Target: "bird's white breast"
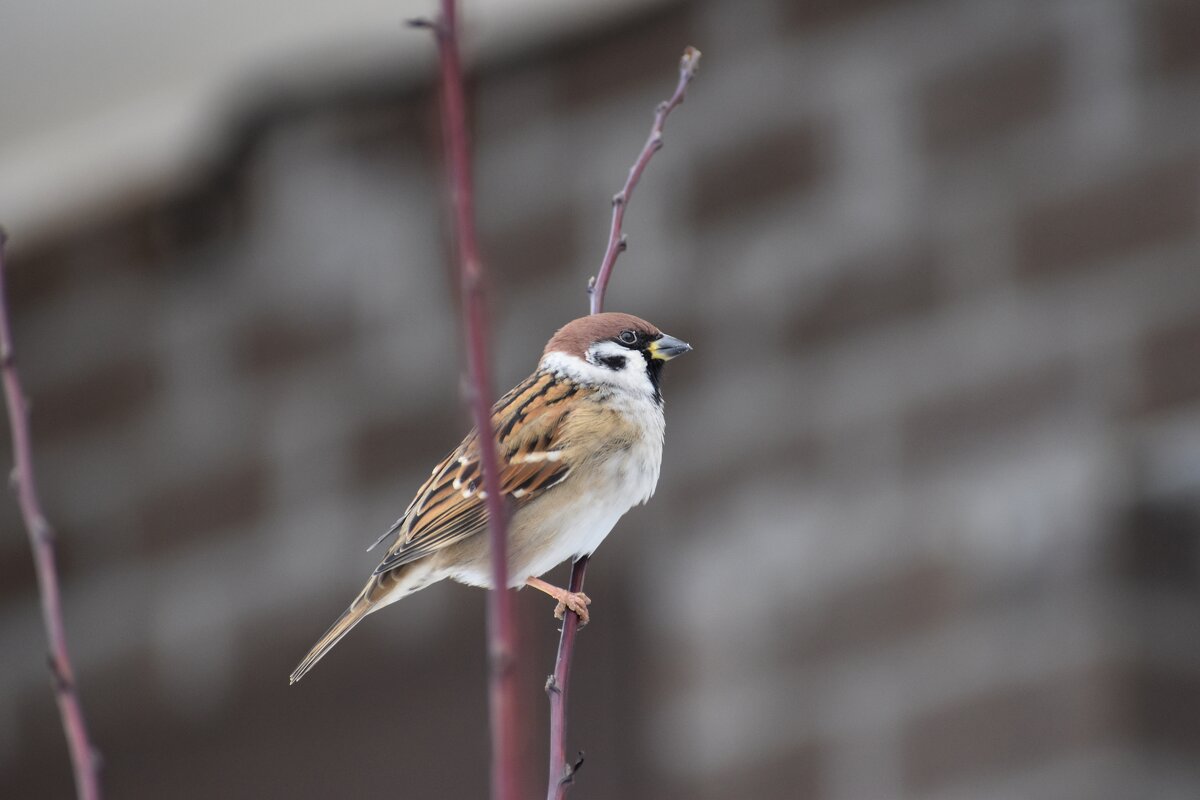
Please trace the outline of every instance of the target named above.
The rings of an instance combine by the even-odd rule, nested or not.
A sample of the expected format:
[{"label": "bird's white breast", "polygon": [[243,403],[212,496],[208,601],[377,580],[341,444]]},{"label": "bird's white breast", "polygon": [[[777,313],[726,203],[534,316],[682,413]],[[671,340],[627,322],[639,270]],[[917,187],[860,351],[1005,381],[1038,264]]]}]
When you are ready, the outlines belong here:
[{"label": "bird's white breast", "polygon": [[[528,574],[541,575],[564,561],[593,553],[612,530],[621,517],[633,506],[647,502],[653,495],[659,478],[665,430],[663,407],[650,390],[632,390],[618,386],[605,393],[604,403],[607,409],[621,415],[629,428],[636,432],[626,447],[616,448],[592,463],[576,484],[569,500],[558,503],[549,494],[543,501],[555,511],[546,515],[545,524],[555,527],[550,537],[552,544],[534,556],[528,566]],[[579,364],[570,364],[574,377],[579,378]]]},{"label": "bird's white breast", "polygon": [[582,486],[569,503],[557,504],[556,512],[545,516],[543,523],[553,528],[548,538],[552,544],[534,555],[522,571],[535,576],[541,575],[565,561],[592,554],[613,529],[620,518],[633,506],[646,502],[653,495],[659,476],[662,446],[661,410],[657,431],[627,450],[616,453],[597,466],[586,486]]}]

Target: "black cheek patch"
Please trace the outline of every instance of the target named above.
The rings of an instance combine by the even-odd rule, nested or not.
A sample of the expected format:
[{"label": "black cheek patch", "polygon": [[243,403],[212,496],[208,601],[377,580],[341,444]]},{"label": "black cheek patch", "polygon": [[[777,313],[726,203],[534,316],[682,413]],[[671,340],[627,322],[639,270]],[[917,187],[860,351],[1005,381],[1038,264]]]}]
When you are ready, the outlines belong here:
[{"label": "black cheek patch", "polygon": [[600,364],[610,369],[619,371],[625,367],[627,362],[625,356],[608,356],[599,359]]}]

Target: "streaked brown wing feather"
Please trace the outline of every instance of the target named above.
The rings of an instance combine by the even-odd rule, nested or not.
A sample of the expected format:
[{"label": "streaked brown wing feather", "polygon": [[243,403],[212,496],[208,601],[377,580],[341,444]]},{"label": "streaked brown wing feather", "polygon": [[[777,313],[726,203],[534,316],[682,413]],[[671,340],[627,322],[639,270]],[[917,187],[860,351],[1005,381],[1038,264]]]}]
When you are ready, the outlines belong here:
[{"label": "streaked brown wing feather", "polygon": [[[539,370],[500,399],[493,408],[492,424],[497,436],[501,491],[515,505],[523,505],[564,479],[571,469],[561,434],[571,406],[562,402],[580,391],[576,385]],[[436,467],[404,514],[385,535],[396,533],[398,538],[374,573],[379,574],[427,556],[486,529],[487,513],[476,431],[472,431],[458,448]]]}]

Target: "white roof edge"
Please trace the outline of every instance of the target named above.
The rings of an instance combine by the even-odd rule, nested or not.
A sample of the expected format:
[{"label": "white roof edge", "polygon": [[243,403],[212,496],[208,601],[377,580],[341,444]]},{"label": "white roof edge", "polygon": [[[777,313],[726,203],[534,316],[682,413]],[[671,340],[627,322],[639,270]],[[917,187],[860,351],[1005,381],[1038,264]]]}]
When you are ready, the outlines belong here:
[{"label": "white roof edge", "polygon": [[[9,231],[12,251],[33,247],[62,231],[108,217],[114,208],[177,186],[182,179],[209,164],[241,109],[247,82],[261,93],[274,86],[294,89],[328,80],[329,75],[392,68],[415,79],[433,67],[433,47],[416,32],[406,32],[401,24],[414,6],[433,11],[437,1],[391,3],[388,28],[345,28],[328,33],[295,25],[289,40],[257,50],[249,46],[225,64],[220,75],[183,71],[158,91],[133,94],[102,110],[10,136],[0,128],[0,223]],[[465,49],[468,60],[489,60],[669,2],[662,0],[495,0],[465,4]]]}]

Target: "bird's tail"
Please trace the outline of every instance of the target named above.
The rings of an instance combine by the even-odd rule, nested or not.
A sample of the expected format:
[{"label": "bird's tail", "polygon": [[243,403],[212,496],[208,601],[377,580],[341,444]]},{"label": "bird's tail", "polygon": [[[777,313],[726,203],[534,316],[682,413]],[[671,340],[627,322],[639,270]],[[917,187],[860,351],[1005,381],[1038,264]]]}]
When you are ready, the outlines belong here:
[{"label": "bird's tail", "polygon": [[363,600],[361,594],[333,624],[317,642],[291,674],[289,683],[293,684],[297,682],[360,621],[372,610],[371,605]]},{"label": "bird's tail", "polygon": [[368,614],[414,591],[403,578],[407,570],[403,567],[387,573],[373,576],[352,603],[321,637],[291,674],[289,684],[295,684],[356,625]]}]

